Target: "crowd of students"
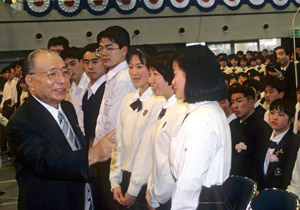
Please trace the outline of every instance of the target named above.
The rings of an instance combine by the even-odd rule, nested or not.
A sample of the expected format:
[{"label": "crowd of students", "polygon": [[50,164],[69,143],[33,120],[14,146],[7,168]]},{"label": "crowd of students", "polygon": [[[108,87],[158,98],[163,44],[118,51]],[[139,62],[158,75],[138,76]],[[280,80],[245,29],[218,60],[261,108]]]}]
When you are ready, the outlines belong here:
[{"label": "crowd of students", "polygon": [[[292,56],[289,50],[280,46],[271,51],[253,52],[248,51],[244,57],[242,51],[232,55],[220,54],[216,56],[207,48],[202,46],[187,47],[178,51],[158,51],[149,44],[130,48],[130,40],[128,32],[119,26],[112,26],[100,32],[97,37],[97,43],[88,44],[82,49],[71,47],[65,37],[55,37],[49,40],[48,48],[57,52],[65,62],[67,70],[71,72],[71,85],[69,95],[66,99],[70,101],[75,108],[80,128],[90,148],[113,129],[117,128],[116,139],[118,143],[113,149],[111,159],[91,166],[96,178],[92,182],[92,198],[95,209],[177,209],[228,208],[227,204],[220,187],[230,174],[248,177],[257,182],[259,190],[270,187],[276,187],[300,195],[300,161],[297,157],[300,144],[298,123],[300,104],[300,89],[296,87],[295,65],[292,61],[299,56]],[[22,62],[16,62],[3,69],[2,74],[7,81],[4,86],[1,107],[2,115],[8,119],[11,115],[28,97],[28,90],[21,72]],[[209,200],[212,191],[218,194],[218,199]],[[53,73],[49,71],[44,73],[50,78]],[[1,143],[6,146],[3,137]],[[1,146],[2,151],[7,149]]]}]

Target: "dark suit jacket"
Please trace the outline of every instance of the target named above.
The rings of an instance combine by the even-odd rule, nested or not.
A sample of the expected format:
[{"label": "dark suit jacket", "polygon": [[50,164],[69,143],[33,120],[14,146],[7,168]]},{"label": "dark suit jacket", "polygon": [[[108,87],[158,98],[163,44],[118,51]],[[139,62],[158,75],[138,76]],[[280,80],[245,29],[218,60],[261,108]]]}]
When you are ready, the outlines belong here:
[{"label": "dark suit jacket", "polygon": [[[257,112],[253,112],[246,120],[238,125],[236,122],[233,128],[231,124],[232,140],[232,159],[234,159],[232,163],[232,167],[231,174],[235,175],[244,176],[256,180],[257,178],[257,169],[256,171],[257,163],[257,155],[260,149],[266,140],[266,138],[271,131],[271,129],[267,123],[261,119]],[[238,153],[234,146],[239,143],[242,142],[247,146],[247,149],[242,151]]]},{"label": "dark suit jacket", "polygon": [[[294,106],[297,102],[296,91],[295,72],[295,67],[293,62],[291,62],[288,66],[286,70],[286,71],[283,72],[283,77],[284,75],[283,81],[285,88],[285,94],[284,98],[285,98],[293,103]],[[299,85],[299,80],[300,76],[298,72],[298,83]],[[298,68],[299,70],[299,65]]]},{"label": "dark suit jacket", "polygon": [[85,186],[89,179],[90,173],[88,163],[88,148],[85,143],[84,138],[79,128],[75,111],[71,103],[64,101],[61,102],[61,106],[81,144],[82,149],[77,151],[72,151],[61,129],[49,111],[34,98],[31,95],[25,102],[12,116],[7,126],[7,132],[9,144],[13,155],[16,172],[16,178],[18,183],[19,189],[18,209],[39,210],[68,210],[84,210]]},{"label": "dark suit jacket", "polygon": [[278,145],[275,151],[279,151],[280,149],[284,153],[279,152],[277,158],[278,156],[279,162],[270,162],[266,175],[264,175],[264,163],[266,154],[269,147],[269,141],[265,144],[261,151],[259,155],[258,180],[257,179],[258,185],[258,189],[261,190],[265,188],[277,188],[285,190],[290,183],[295,162],[297,157],[297,153],[299,148],[299,140],[293,132],[291,128],[284,136]]}]

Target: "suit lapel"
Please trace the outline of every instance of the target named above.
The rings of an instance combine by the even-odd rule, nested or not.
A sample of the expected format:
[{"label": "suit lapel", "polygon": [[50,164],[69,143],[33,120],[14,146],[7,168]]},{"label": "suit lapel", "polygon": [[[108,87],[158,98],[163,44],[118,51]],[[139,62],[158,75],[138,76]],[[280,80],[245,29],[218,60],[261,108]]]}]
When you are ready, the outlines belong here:
[{"label": "suit lapel", "polygon": [[71,148],[61,129],[56,121],[48,110],[41,104],[35,99],[31,96],[27,99],[27,102],[33,106],[34,110],[32,110],[32,113],[33,119],[37,119],[36,120],[37,125],[41,128],[41,133],[42,131],[45,136],[49,136],[51,143],[53,143],[59,145],[65,149],[67,149],[71,150]]}]

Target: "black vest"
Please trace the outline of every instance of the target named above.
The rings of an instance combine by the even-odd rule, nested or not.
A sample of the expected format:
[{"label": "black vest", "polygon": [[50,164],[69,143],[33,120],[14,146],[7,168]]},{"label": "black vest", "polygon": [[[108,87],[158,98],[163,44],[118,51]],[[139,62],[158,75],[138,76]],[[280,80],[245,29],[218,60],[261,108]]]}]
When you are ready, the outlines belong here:
[{"label": "black vest", "polygon": [[97,120],[97,118],[99,114],[100,107],[102,100],[105,88],[105,82],[100,85],[95,94],[92,94],[89,99],[87,99],[88,95],[88,90],[83,97],[82,102],[83,118],[84,122],[85,138],[89,144],[89,142],[90,138],[95,136],[95,132]]}]

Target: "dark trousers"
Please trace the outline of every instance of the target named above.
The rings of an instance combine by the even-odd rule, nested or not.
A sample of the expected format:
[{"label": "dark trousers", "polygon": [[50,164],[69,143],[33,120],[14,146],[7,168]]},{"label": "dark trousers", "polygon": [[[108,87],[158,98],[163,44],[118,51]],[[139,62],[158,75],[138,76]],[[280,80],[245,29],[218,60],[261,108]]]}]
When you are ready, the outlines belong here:
[{"label": "dark trousers", "polygon": [[93,170],[95,173],[96,177],[93,183],[92,184],[92,191],[94,207],[95,210],[112,210],[114,209],[113,194],[111,190],[111,187],[109,179],[110,163],[110,159],[106,161],[98,163],[92,166]]},{"label": "dark trousers", "polygon": [[223,191],[222,186],[216,186],[216,185],[209,188],[207,188],[203,186],[200,194],[199,203],[197,210],[230,210],[232,209]]},{"label": "dark trousers", "polygon": [[7,151],[7,145],[6,132],[5,127],[2,125],[0,125],[0,146],[1,152]]},{"label": "dark trousers", "polygon": [[[146,195],[147,185],[144,185],[141,190],[136,199],[135,204],[128,208],[125,206],[123,206],[117,202],[115,202],[116,208],[114,209],[119,210],[147,210],[147,202],[145,198]],[[131,173],[126,171],[123,171],[122,183],[120,184],[123,195],[125,196],[125,192],[126,193],[129,186],[130,181]]]}]

